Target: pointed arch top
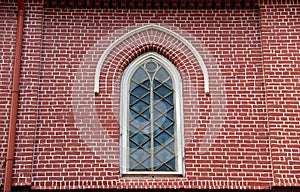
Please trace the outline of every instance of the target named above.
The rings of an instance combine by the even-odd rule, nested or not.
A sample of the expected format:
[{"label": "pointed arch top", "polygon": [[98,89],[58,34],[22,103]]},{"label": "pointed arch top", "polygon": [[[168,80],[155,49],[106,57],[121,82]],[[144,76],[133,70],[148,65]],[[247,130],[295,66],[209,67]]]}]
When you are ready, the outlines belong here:
[{"label": "pointed arch top", "polygon": [[177,39],[185,45],[191,52],[195,57],[202,71],[204,78],[204,85],[205,93],[209,93],[209,77],[207,69],[205,63],[204,63],[202,58],[200,55],[190,42],[178,34],[164,27],[158,25],[150,24],[151,25],[146,25],[133,30],[125,34],[115,41],[106,49],[102,55],[99,60],[96,68],[95,79],[94,88],[94,92],[97,93],[99,92],[99,82],[100,74],[102,67],[103,64],[110,53],[117,46],[128,38],[138,33],[149,30],[153,29],[156,30],[163,32]]}]

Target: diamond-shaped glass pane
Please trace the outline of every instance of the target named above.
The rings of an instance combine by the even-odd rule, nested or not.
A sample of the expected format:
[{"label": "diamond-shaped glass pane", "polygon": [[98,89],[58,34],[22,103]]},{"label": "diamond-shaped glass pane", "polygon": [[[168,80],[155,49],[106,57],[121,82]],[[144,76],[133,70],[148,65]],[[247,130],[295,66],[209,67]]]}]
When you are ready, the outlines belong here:
[{"label": "diamond-shaped glass pane", "polygon": [[155,157],[159,159],[164,162],[168,161],[168,160],[174,156],[174,154],[169,151],[165,148],[164,148],[160,150],[155,154]]},{"label": "diamond-shaped glass pane", "polygon": [[173,107],[173,105],[171,105],[167,102],[164,100],[160,100],[162,101],[158,101],[155,105],[154,107],[160,111],[163,112],[167,112],[165,111],[171,110],[169,109]]},{"label": "diamond-shaped glass pane", "polygon": [[136,98],[140,98],[149,92],[148,90],[141,86],[139,86],[137,87],[131,91],[131,95],[135,96]]},{"label": "diamond-shaped glass pane", "polygon": [[132,123],[130,124],[136,127],[137,128],[141,128],[148,124],[149,122],[150,121],[142,116],[139,116],[133,120],[129,123]]},{"label": "diamond-shaped glass pane", "polygon": [[136,151],[131,154],[131,157],[137,161],[139,162],[143,162],[145,160],[150,157],[150,154],[146,151],[142,149],[137,149]]},{"label": "diamond-shaped glass pane", "polygon": [[160,117],[162,118],[157,119],[154,123],[156,125],[164,129],[169,127],[169,126],[173,125],[173,121],[172,121],[164,116]]},{"label": "diamond-shaped glass pane", "polygon": [[172,91],[170,89],[163,85],[160,86],[155,89],[155,92],[162,97],[164,97],[171,93]]},{"label": "diamond-shaped glass pane", "polygon": [[139,133],[137,134],[131,138],[131,140],[138,144],[139,145],[140,145],[150,140],[150,138],[146,135],[142,133]]},{"label": "diamond-shaped glass pane", "polygon": [[135,110],[135,112],[140,113],[146,109],[146,107],[147,109],[149,105],[146,103],[140,100],[141,101],[136,102],[132,107],[131,105],[131,109]]},{"label": "diamond-shaped glass pane", "polygon": [[160,133],[156,138],[155,136],[155,140],[162,144],[164,144],[168,142],[172,139],[172,136],[171,136],[165,132]]}]

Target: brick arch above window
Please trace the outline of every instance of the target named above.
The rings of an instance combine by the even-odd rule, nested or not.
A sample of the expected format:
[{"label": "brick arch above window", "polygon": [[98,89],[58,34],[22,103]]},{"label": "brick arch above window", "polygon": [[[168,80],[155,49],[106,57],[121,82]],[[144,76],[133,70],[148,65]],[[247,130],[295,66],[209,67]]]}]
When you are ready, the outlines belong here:
[{"label": "brick arch above window", "polygon": [[[140,55],[146,52],[151,51],[156,52],[164,56],[168,59],[181,71],[185,71],[189,77],[193,74],[189,74],[191,70],[186,70],[189,66],[187,65],[182,65],[182,63],[192,63],[200,68],[202,72],[204,80],[204,89],[205,93],[209,93],[209,78],[206,66],[197,50],[192,45],[189,41],[173,31],[167,28],[157,25],[152,24],[150,25],[146,25],[130,31],[122,36],[111,44],[104,52],[98,62],[95,75],[94,92],[99,94],[100,75],[106,79],[104,83],[112,83],[107,81],[108,77],[121,76],[115,74],[120,74],[129,64],[132,61]],[[190,68],[196,67],[191,65]],[[109,87],[106,84],[105,87]]]}]

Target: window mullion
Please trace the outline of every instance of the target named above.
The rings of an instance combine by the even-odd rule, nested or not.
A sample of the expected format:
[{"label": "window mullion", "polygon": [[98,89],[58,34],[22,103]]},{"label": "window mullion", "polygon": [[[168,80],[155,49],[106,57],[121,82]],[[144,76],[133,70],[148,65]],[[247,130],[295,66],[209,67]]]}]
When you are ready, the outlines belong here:
[{"label": "window mullion", "polygon": [[151,139],[150,143],[151,143],[150,147],[151,159],[151,170],[154,171],[154,118],[153,120],[154,116],[153,107],[154,107],[153,105],[154,101],[152,100],[154,100],[153,91],[153,78],[151,78],[150,81],[150,135]]}]

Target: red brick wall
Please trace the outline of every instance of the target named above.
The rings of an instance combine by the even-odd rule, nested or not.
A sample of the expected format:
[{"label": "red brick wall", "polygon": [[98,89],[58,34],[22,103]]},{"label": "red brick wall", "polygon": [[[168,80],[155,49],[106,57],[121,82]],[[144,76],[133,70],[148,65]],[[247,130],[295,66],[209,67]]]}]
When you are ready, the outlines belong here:
[{"label": "red brick wall", "polygon": [[299,141],[300,133],[300,82],[300,63],[299,65],[300,57],[300,3],[296,1],[276,3],[270,3],[266,1],[261,3],[261,17],[263,52],[263,58],[265,67],[266,89],[266,93],[270,135],[272,160],[274,176],[274,185],[279,186],[299,186],[300,174],[300,145]]},{"label": "red brick wall", "polygon": [[[34,171],[34,188],[80,188],[84,187],[99,188],[166,188],[180,187],[193,188],[268,188],[272,178],[270,166],[264,98],[263,75],[260,49],[259,12],[255,10],[238,10],[160,11],[138,10],[68,10],[46,9],[44,15],[41,70],[36,153]],[[203,57],[209,70],[218,70],[222,77],[225,96],[205,96],[201,71],[195,64],[176,64],[182,74],[188,73],[195,74],[186,77],[190,82],[189,86],[200,87],[194,92],[184,94],[184,99],[186,146],[186,178],[161,178],[151,179],[119,178],[119,148],[118,97],[120,75],[126,64],[120,64],[110,68],[106,65],[108,72],[102,72],[99,86],[108,86],[108,92],[102,91],[98,96],[94,96],[93,89],[95,68],[101,54],[118,37],[139,25],[152,23],[158,23],[186,37],[191,37]],[[225,108],[222,126],[215,130],[210,116],[213,112],[211,103],[224,98],[220,102]],[[203,139],[207,133],[207,128],[212,130],[213,143],[207,151],[202,151],[203,145],[210,142]],[[111,35],[115,30],[119,33]],[[132,37],[131,43],[136,40]],[[212,83],[214,78],[212,73]]]},{"label": "red brick wall", "polygon": [[[41,42],[42,38],[42,18],[43,8],[42,3],[28,3],[24,6],[31,8],[26,10],[25,17],[23,43],[23,47],[20,84],[18,117],[17,127],[14,175],[16,185],[30,185],[31,181],[32,157],[33,153],[34,137],[36,125],[38,90],[39,78]],[[1,22],[1,47],[1,102],[1,123],[1,164],[2,164],[0,173],[3,174],[4,172],[6,153],[10,106],[10,102],[12,79],[12,73],[14,61],[15,37],[17,18],[17,7],[15,3],[1,2],[1,20],[3,17],[3,23]],[[1,178],[5,177],[1,175]],[[1,179],[1,183],[4,181]]]},{"label": "red brick wall", "polygon": [[7,140],[9,119],[10,106],[11,84],[13,65],[14,56],[15,42],[16,22],[17,24],[16,15],[16,11],[17,9],[15,3],[0,2],[0,19],[1,17],[0,27],[0,79],[0,136],[0,186],[2,185],[4,176],[4,167],[6,155]]},{"label": "red brick wall", "polygon": [[[20,103],[17,129],[16,156],[14,182],[15,186],[30,186],[34,189],[130,188],[175,188],[228,189],[268,189],[273,185],[290,185],[299,186],[299,147],[296,138],[299,132],[299,98],[297,64],[299,57],[299,34],[299,5],[286,8],[275,7],[261,2],[261,9],[208,10],[150,10],[72,9],[42,9],[42,3],[27,3],[20,90]],[[186,176],[175,178],[119,178],[119,96],[120,80],[122,72],[129,62],[116,56],[137,49],[148,42],[164,47],[160,53],[171,59],[183,77],[184,122],[185,130]],[[125,33],[149,23],[160,25],[182,36],[192,44],[202,57],[209,71],[211,87],[210,95],[205,95],[203,77],[200,67],[196,64],[195,59],[181,43],[171,40],[169,45],[163,41],[163,33],[156,33],[156,38],[151,39],[147,33],[130,39],[112,51],[112,55],[105,60],[100,78],[100,91],[98,95],[94,94],[94,76],[99,59],[107,47]],[[10,92],[7,88],[11,81],[13,51],[9,52],[5,46],[1,60],[1,92],[1,117],[0,157],[4,162],[8,124],[9,98]],[[16,8],[14,4],[1,7],[5,22],[0,24],[2,37],[10,39],[9,50],[15,48],[13,43],[16,21]],[[0,167],[1,179],[4,170]],[[285,31],[283,37],[278,34]],[[3,66],[9,69],[3,72]],[[14,25],[6,25],[11,21]],[[277,9],[281,15],[277,16]],[[290,27],[289,23],[296,27]]]},{"label": "red brick wall", "polygon": [[37,123],[38,92],[39,90],[40,66],[40,58],[42,35],[42,30],[43,8],[42,3],[34,2],[33,1],[25,4],[26,9],[25,14],[23,44],[23,48],[21,70],[20,84],[19,101],[17,132],[16,141],[15,164],[15,173],[13,176],[15,179],[15,185],[22,186],[31,184],[31,175],[34,147],[35,142],[34,139],[36,129],[39,125]]}]

